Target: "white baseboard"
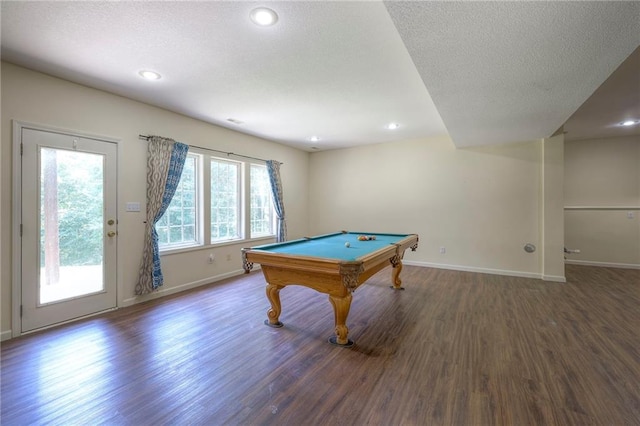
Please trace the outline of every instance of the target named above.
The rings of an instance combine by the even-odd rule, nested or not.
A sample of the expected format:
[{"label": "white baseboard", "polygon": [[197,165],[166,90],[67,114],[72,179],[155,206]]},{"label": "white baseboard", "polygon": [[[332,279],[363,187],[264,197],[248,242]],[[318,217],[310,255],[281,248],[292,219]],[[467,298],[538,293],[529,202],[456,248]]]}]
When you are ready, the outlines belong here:
[{"label": "white baseboard", "polygon": [[640,269],[640,264],[634,264],[616,263],[606,262],[586,261],[582,260],[566,259],[565,262],[567,264],[590,266],[607,267],[611,268],[634,269]]},{"label": "white baseboard", "polygon": [[557,282],[566,283],[566,277],[562,276],[548,275],[542,275],[541,279],[545,281]]},{"label": "white baseboard", "polygon": [[529,278],[540,279],[548,281],[561,282],[566,282],[565,277],[559,276],[549,276],[538,273],[508,270],[485,268],[474,267],[458,265],[443,264],[426,262],[408,261],[403,260],[403,264],[408,265],[451,270],[480,273],[499,275],[520,277]]},{"label": "white baseboard", "polygon": [[123,300],[119,307],[125,307],[135,305],[135,304],[159,298],[208,284],[236,276],[244,274],[244,270],[240,269],[231,272],[214,276],[168,288],[160,288],[160,290],[154,292],[146,295],[129,298]]},{"label": "white baseboard", "polygon": [[0,341],[4,341],[12,338],[12,330],[6,330],[8,331],[4,331],[0,332]]},{"label": "white baseboard", "polygon": [[[146,301],[159,298],[211,283],[243,274],[244,274],[244,270],[240,269],[231,272],[210,277],[196,281],[165,289],[161,289],[158,291],[147,295],[130,298],[123,300],[121,304],[119,304],[118,308],[130,306]],[[0,341],[4,341],[12,338],[12,330],[8,330],[0,332]],[[106,311],[102,311],[97,313],[86,316],[82,318],[101,314]],[[72,322],[81,318],[75,318],[75,319],[66,322]],[[62,323],[51,326],[52,327],[62,324]],[[45,328],[42,328],[35,331],[40,331]],[[253,268],[257,270],[261,268]]]}]

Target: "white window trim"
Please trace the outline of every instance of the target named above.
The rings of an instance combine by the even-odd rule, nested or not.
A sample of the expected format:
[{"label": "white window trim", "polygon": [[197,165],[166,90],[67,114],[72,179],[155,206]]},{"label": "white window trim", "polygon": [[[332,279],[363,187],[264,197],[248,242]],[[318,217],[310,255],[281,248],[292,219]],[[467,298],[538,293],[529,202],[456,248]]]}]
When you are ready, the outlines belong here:
[{"label": "white window trim", "polygon": [[[255,235],[251,233],[251,224],[250,217],[246,228],[249,235],[253,238],[261,238],[276,237],[276,214],[272,198],[271,201],[271,233],[259,233],[255,234]],[[268,171],[265,164],[250,162],[252,163],[248,163],[249,168],[248,176],[250,180],[250,170],[251,166],[257,166],[265,168],[268,178]],[[250,198],[250,181],[247,190],[249,194],[248,206],[250,206],[251,201]]]},{"label": "white window trim", "polygon": [[[207,159],[209,172],[211,169],[211,162],[216,161],[221,163],[238,164],[238,178],[236,191],[238,195],[237,200],[237,206],[238,216],[236,225],[238,229],[238,233],[237,237],[213,240],[210,230],[208,234],[208,243],[212,245],[233,241],[240,241],[244,239],[243,224],[244,210],[243,201],[243,188],[245,180],[245,170],[244,163],[240,161],[226,159],[214,156],[209,156]],[[208,195],[208,203],[205,203],[206,207],[209,211],[205,217],[209,218],[207,222],[210,228],[211,224],[211,188],[209,188]],[[210,183],[210,177],[208,182]]]},{"label": "white window trim", "polygon": [[[196,234],[197,243],[190,244],[173,245],[160,249],[160,256],[203,250],[230,245],[251,244],[262,242],[268,242],[276,238],[277,218],[273,203],[271,204],[272,214],[272,234],[265,234],[251,235],[250,210],[251,201],[250,196],[250,169],[252,164],[260,166],[265,165],[247,160],[232,160],[214,155],[205,149],[190,148],[188,155],[196,155],[196,176],[198,180],[196,184]],[[211,241],[211,201],[210,197],[211,191],[210,179],[211,170],[210,163],[211,159],[226,162],[234,162],[240,164],[239,195],[239,238],[215,241]]]},{"label": "white window trim", "polygon": [[199,248],[205,245],[203,237],[203,225],[202,208],[201,206],[203,197],[202,184],[203,155],[196,152],[188,152],[187,158],[192,157],[195,161],[196,188],[195,189],[196,194],[195,205],[195,212],[196,212],[194,236],[195,236],[195,242],[169,244],[163,246],[159,244],[159,249],[160,253],[172,253],[184,251],[186,249],[190,249]]}]

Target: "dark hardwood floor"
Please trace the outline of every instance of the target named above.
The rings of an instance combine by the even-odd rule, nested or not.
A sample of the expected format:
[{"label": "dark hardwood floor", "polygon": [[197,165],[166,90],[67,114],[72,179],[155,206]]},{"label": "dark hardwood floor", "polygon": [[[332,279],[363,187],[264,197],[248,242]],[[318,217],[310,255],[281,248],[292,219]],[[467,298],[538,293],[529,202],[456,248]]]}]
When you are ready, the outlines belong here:
[{"label": "dark hardwood floor", "polygon": [[389,290],[390,267],[379,273],[355,292],[348,323],[355,346],[346,350],[326,343],[333,329],[333,312],[327,296],[303,287],[288,287],[281,292],[284,328],[274,329],[263,325],[268,306],[262,274],[258,272],[12,340],[1,344],[1,425],[188,424],[383,425],[640,425],[640,271],[567,265],[567,284],[528,279],[405,266],[402,275],[405,291]]}]

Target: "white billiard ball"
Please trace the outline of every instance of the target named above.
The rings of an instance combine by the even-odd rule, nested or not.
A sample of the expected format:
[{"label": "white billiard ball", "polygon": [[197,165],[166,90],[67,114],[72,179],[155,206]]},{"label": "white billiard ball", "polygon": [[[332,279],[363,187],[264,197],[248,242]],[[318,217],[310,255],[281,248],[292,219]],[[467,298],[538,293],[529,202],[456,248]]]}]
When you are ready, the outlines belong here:
[{"label": "white billiard ball", "polygon": [[345,242],[345,247],[348,247],[346,248],[350,247],[350,243],[349,242]]}]

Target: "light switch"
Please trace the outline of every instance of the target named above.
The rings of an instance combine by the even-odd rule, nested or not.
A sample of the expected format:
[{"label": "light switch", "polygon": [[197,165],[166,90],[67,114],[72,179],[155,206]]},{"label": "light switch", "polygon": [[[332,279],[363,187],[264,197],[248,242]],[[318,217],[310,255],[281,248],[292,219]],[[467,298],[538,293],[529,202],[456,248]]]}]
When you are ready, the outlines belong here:
[{"label": "light switch", "polygon": [[140,203],[138,202],[127,202],[126,205],[126,211],[129,212],[140,212]]}]

